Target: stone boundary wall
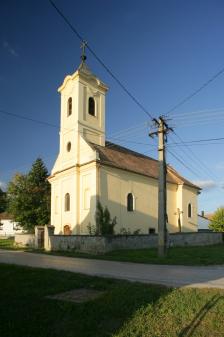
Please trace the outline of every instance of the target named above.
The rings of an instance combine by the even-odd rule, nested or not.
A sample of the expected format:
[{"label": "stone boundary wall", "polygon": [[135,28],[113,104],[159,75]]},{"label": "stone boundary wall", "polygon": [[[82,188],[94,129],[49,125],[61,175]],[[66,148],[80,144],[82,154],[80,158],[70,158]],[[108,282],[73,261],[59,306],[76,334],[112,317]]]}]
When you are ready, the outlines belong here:
[{"label": "stone boundary wall", "polygon": [[[78,252],[94,253],[95,254],[104,253],[115,250],[126,249],[136,249],[157,247],[158,236],[157,234],[143,235],[126,235],[104,236],[76,235],[71,235],[67,236],[63,235],[54,235],[49,235],[45,234],[45,250],[58,251],[74,250]],[[201,233],[195,232],[193,233],[177,233],[169,235],[168,245],[172,247],[191,246],[198,246],[219,244],[223,244],[224,233]]]},{"label": "stone boundary wall", "polygon": [[169,246],[181,247],[186,246],[199,246],[208,245],[223,244],[224,242],[224,233],[212,232],[194,232],[190,233],[177,233],[169,234]]},{"label": "stone boundary wall", "polygon": [[16,234],[15,237],[15,245],[23,247],[28,247],[26,246],[33,247],[34,247],[35,241],[35,235],[33,234]]}]

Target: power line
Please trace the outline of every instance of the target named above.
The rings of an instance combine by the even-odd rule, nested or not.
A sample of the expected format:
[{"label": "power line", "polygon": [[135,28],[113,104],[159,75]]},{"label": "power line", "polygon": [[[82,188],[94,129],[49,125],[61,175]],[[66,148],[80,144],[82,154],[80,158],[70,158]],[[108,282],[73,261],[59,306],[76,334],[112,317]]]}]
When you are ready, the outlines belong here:
[{"label": "power line", "polygon": [[[145,145],[153,147],[155,147],[156,146],[151,144],[138,142],[120,138],[121,136],[126,136],[126,131],[130,136],[130,133],[136,133],[136,131],[140,131],[138,126],[134,126],[126,129],[120,130],[119,133],[118,137],[116,137],[117,133],[115,131],[115,137],[113,137],[113,132],[109,138],[112,139],[116,140],[120,142],[131,143],[138,145]],[[19,114],[6,111],[7,110],[0,109],[0,113],[11,117],[20,119],[46,126],[55,128],[59,129],[61,128],[57,125],[39,120],[28,117],[23,115],[19,115]],[[105,145],[105,147],[110,148],[114,147],[117,144],[112,144],[108,145]],[[95,135],[95,133],[90,131],[85,132],[85,134],[91,135]],[[76,132],[84,136],[84,132],[77,130],[73,130]],[[67,128],[63,128],[62,130],[66,130],[67,131],[72,130]],[[140,124],[141,125],[143,124],[144,128],[146,126],[146,122]],[[86,151],[82,152],[83,153]],[[123,135],[122,134],[123,131]]]},{"label": "power line", "polygon": [[[145,128],[150,125],[149,124],[148,122],[144,122],[140,123],[136,125],[125,129],[125,133],[128,134],[130,133],[133,134],[131,133],[136,131],[134,130],[142,130],[140,129]],[[121,128],[121,130],[119,130],[115,132],[113,132],[113,136],[119,137],[121,133],[123,136],[124,132]],[[107,136],[110,137],[110,134]]]},{"label": "power line", "polygon": [[[1,113],[8,116],[24,120],[46,126],[55,128],[60,129],[60,126],[55,124],[36,119],[26,116],[11,112],[1,109],[0,108],[0,113]],[[130,134],[132,132],[136,132],[139,128],[138,126],[134,126],[131,128],[124,129],[119,131],[119,135],[123,136],[126,132],[127,132]],[[61,130],[68,130],[66,131],[72,130],[68,128],[64,128]],[[86,133],[93,135],[94,133],[90,131]],[[116,135],[117,135],[116,131],[115,133],[112,133],[111,136]],[[139,132],[141,130],[140,128]],[[79,132],[81,131],[76,131]],[[123,135],[122,134],[123,131]]]},{"label": "power line", "polygon": [[[206,142],[211,141],[215,141],[224,140],[224,137],[220,137],[218,138],[214,138],[204,139],[194,140],[187,142],[182,141],[179,143],[177,142],[171,143],[168,145],[188,145],[194,143]],[[175,133],[178,138],[180,138],[176,133]]]},{"label": "power line", "polygon": [[189,95],[187,96],[178,103],[171,108],[166,114],[167,115],[178,108],[184,104],[188,101],[195,96],[210,84],[217,78],[223,74],[224,72],[224,68],[223,68],[215,74],[207,81],[203,84],[197,89]]},{"label": "power line", "polygon": [[215,120],[216,124],[218,122],[222,122],[224,120],[224,116],[214,116],[210,117],[205,117],[201,119],[200,118],[188,120],[189,119],[181,120],[177,120],[176,123],[173,124],[177,126],[185,125],[189,126],[190,125],[202,125],[207,123],[214,122]]},{"label": "power line", "polygon": [[0,109],[0,113],[13,117],[15,117],[21,119],[30,121],[36,123],[51,127],[58,128],[60,127],[51,123],[46,122],[39,120],[35,119],[25,116],[10,112]]},{"label": "power line", "polygon": [[[129,91],[104,63],[96,54],[93,50],[88,44],[87,48],[96,59],[112,77],[119,85],[129,96],[150,118],[154,119],[153,117],[145,108]],[[185,103],[186,101],[190,99],[198,93],[204,88],[208,85],[224,72],[224,68],[216,74],[198,89],[190,95],[176,105],[171,109],[167,112],[169,113],[176,109],[178,107]],[[54,3],[52,0],[49,0],[51,4],[55,9],[58,13],[69,26],[75,34],[79,39],[83,43],[84,39],[74,26],[71,23],[68,19]]]},{"label": "power line", "polygon": [[[188,148],[190,145],[190,147],[195,146],[203,146],[218,145],[223,145],[224,143],[224,142],[218,142],[214,143],[200,143],[188,144]],[[171,146],[171,147],[168,145],[169,148],[176,148],[184,146],[186,144],[179,143],[179,144]]]},{"label": "power line", "polygon": [[190,122],[192,123],[187,122],[179,123],[175,125],[176,124],[173,124],[173,128],[179,128],[179,129],[181,128],[201,126],[204,127],[202,126],[212,125],[216,125],[218,121],[218,125],[218,126],[222,125],[224,123],[224,119],[220,119],[217,121],[218,120],[207,120],[199,122]]},{"label": "power line", "polygon": [[109,139],[112,139],[117,140],[122,142],[122,141],[124,142],[131,143],[139,145],[145,145],[157,148],[157,145],[140,142],[137,142],[125,139],[122,139],[114,137],[110,137]]},{"label": "power line", "polygon": [[[184,162],[186,162],[186,158],[188,155],[188,158],[192,160],[190,161],[194,164],[192,168],[192,165],[191,168],[198,177],[199,177],[199,174],[201,177],[201,172],[199,167],[195,165],[194,161],[190,158],[187,152],[186,151],[183,155],[185,156],[183,158],[182,154],[181,156],[179,152],[175,152],[173,147],[172,149],[172,153],[177,156],[178,156],[178,158]],[[170,148],[167,149],[170,150]]]},{"label": "power line", "polygon": [[203,175],[205,170],[207,171],[207,175],[211,178],[213,179],[215,179],[213,178],[218,179],[214,177],[214,172],[210,172],[212,171],[199,159],[188,145],[184,143],[184,142],[180,136],[175,132],[174,131],[175,136],[179,139],[186,149],[190,152],[192,160],[197,163],[198,166],[199,164],[203,173]]},{"label": "power line", "polygon": [[205,115],[208,114],[213,116],[215,113],[215,115],[224,112],[224,108],[219,108],[217,109],[213,109],[199,110],[187,112],[175,114],[176,115],[172,114],[172,118],[179,119],[185,118],[189,118],[190,115],[197,115],[201,116],[205,114]]},{"label": "power line", "polygon": [[[112,71],[97,55],[93,49],[88,45],[90,44],[86,44],[86,47],[89,51],[95,58],[103,67],[117,83],[126,93],[136,104],[146,115],[152,119],[155,119],[152,115],[139,101],[125,86]],[[55,4],[52,0],[49,0],[50,3],[54,8],[57,12],[63,19],[77,37],[81,42],[85,41],[84,37],[82,36],[74,26],[62,12]]]},{"label": "power line", "polygon": [[168,149],[167,148],[167,152],[170,154],[178,161],[186,168],[192,173],[197,176],[201,178],[201,176],[200,176],[193,170],[188,166],[181,160]]},{"label": "power line", "polygon": [[221,113],[219,112],[211,114],[205,114],[190,116],[186,116],[186,115],[182,117],[182,116],[175,118],[175,121],[179,123],[183,122],[187,122],[191,121],[193,122],[197,121],[212,120],[215,118],[216,120],[224,118],[224,111]]}]

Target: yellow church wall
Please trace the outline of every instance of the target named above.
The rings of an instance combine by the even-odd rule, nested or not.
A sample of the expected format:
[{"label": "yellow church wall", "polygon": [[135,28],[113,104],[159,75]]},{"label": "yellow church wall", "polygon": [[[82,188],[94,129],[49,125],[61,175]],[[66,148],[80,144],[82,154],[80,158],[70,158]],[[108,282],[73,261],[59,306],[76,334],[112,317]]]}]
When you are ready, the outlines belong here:
[{"label": "yellow church wall", "polygon": [[[78,172],[76,167],[75,167],[58,174],[57,177],[50,178],[51,188],[51,224],[55,226],[55,234],[64,234],[64,226],[68,225],[74,234],[77,230],[76,226],[77,222],[77,205],[76,200],[77,182]],[[70,196],[70,210],[68,211],[65,210],[65,196],[68,192]]]},{"label": "yellow church wall", "polygon": [[168,221],[167,228],[168,232],[172,233],[173,232],[178,232],[179,229],[178,228],[177,211],[177,198],[176,198],[178,186],[179,185],[167,183],[167,209]]},{"label": "yellow church wall", "polygon": [[[51,224],[55,226],[55,234],[64,234],[64,226],[68,225],[70,228],[73,234],[88,234],[88,230],[87,227],[89,223],[95,225],[95,215],[97,192],[97,168],[96,163],[94,160],[93,162],[79,167],[79,166],[64,171],[49,179],[51,183]],[[68,192],[70,196],[70,211],[65,211],[65,196]]]},{"label": "yellow church wall", "polygon": [[[184,185],[183,184],[183,188],[182,199],[183,200],[182,207],[183,212],[182,221],[182,228],[184,232],[193,232],[198,230],[197,223],[198,206],[197,205],[197,195],[196,190],[188,186]],[[188,204],[191,203],[192,205],[192,217],[188,219]]]},{"label": "yellow church wall", "polygon": [[79,234],[89,234],[87,226],[90,224],[94,226],[95,224],[95,214],[97,198],[97,166],[96,162],[94,162],[80,167],[79,186],[79,195],[78,193],[79,199],[79,224],[80,229]]},{"label": "yellow church wall", "polygon": [[[157,180],[149,177],[142,176],[137,174],[106,166],[100,166],[100,193],[99,198],[103,205],[108,207],[112,217],[117,216],[117,225],[115,226],[115,230],[118,234],[123,226],[128,229],[133,233],[134,230],[140,229],[142,233],[148,233],[150,228],[155,228],[157,233],[158,203],[158,184]],[[173,184],[168,184],[167,189],[167,204],[169,223],[168,228],[169,232],[178,232],[177,222],[177,218],[175,214],[176,210],[176,193],[177,185]],[[128,193],[133,193],[135,201],[134,212],[127,212],[127,197]]]}]

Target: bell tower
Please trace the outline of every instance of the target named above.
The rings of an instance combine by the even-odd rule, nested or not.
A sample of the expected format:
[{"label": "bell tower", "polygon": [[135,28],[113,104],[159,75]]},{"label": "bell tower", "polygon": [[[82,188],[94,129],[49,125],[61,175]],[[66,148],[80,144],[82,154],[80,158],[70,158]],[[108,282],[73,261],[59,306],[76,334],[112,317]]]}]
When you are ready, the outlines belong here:
[{"label": "bell tower", "polygon": [[82,156],[82,144],[84,139],[89,143],[99,144],[97,145],[105,146],[105,95],[108,89],[108,87],[98,78],[92,73],[86,64],[85,45],[85,41],[81,47],[82,49],[81,64],[74,74],[66,76],[58,91],[61,95],[60,137],[59,156],[52,171],[59,171],[69,166],[79,164]]},{"label": "bell tower", "polygon": [[58,91],[61,95],[61,102],[59,143],[59,153],[51,173],[51,175],[48,179],[51,184],[51,224],[55,226],[55,233],[60,234],[72,233],[74,234],[87,233],[87,226],[89,222],[94,223],[94,218],[96,206],[97,186],[97,153],[92,144],[96,144],[101,146],[105,146],[105,96],[108,89],[106,85],[92,73],[86,64],[85,47],[85,43],[82,43],[82,49],[81,64],[75,72],[71,75],[66,76]]}]

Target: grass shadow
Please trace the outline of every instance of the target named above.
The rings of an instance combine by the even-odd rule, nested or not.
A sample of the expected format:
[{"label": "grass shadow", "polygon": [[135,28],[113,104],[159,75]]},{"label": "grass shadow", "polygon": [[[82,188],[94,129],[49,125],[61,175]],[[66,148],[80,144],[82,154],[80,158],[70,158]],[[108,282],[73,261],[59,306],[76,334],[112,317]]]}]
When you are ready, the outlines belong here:
[{"label": "grass shadow", "polygon": [[200,310],[195,316],[191,322],[184,328],[183,328],[178,337],[191,337],[202,322],[205,317],[212,308],[216,306],[219,301],[224,299],[224,296],[216,295],[214,295],[211,300],[208,301]]},{"label": "grass shadow", "polygon": [[[1,320],[0,331],[0,335],[6,337],[47,337],[51,336],[58,337],[60,336],[67,337],[73,336],[78,337],[106,337],[111,336],[117,331],[140,309],[150,304],[154,305],[157,301],[168,294],[173,289],[157,286],[153,286],[88,276],[61,271],[5,265],[0,265],[0,296],[1,300],[0,313]],[[105,294],[97,299],[79,304],[62,301],[47,299],[46,296],[77,288],[87,288],[105,291]]]}]

